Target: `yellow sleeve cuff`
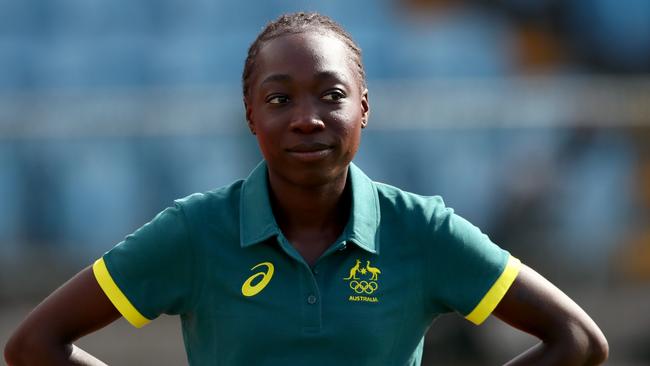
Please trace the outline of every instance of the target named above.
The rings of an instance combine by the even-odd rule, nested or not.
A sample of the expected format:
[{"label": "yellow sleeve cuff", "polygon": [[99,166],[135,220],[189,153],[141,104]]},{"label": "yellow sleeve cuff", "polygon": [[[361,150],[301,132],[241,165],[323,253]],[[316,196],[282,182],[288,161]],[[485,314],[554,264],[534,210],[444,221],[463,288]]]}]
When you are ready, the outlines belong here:
[{"label": "yellow sleeve cuff", "polygon": [[502,273],[475,308],[465,318],[477,325],[480,325],[491,314],[513,283],[519,272],[521,264],[518,259],[510,255],[507,263]]},{"label": "yellow sleeve cuff", "polygon": [[150,322],[151,320],[145,317],[135,308],[113,280],[102,257],[101,259],[96,260],[92,267],[95,278],[104,292],[116,308],[128,322],[137,328],[139,328]]}]

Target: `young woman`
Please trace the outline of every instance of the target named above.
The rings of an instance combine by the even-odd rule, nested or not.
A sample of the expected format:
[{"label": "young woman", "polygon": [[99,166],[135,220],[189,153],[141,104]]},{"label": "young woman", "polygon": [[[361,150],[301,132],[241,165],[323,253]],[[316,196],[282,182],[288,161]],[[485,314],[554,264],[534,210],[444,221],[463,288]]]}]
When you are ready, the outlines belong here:
[{"label": "young woman", "polygon": [[10,365],[79,364],[102,364],[71,342],[108,324],[122,316],[138,328],[163,313],[180,315],[188,360],[192,365],[420,365],[424,333],[438,314],[455,311],[478,325],[491,314],[542,341],[510,362],[514,365],[595,365],[606,361],[609,346],[599,328],[579,306],[544,278],[493,243],[475,227],[446,208],[440,198],[419,196],[371,180],[352,163],[370,112],[360,50],[348,34],[330,19],[321,15],[297,13],[283,16],[266,27],[250,48],[243,74],[244,101],[249,128],[257,139],[265,160],[244,180],[210,192],[192,195],[176,202],[49,296],[22,322],[5,348],[5,358]]}]

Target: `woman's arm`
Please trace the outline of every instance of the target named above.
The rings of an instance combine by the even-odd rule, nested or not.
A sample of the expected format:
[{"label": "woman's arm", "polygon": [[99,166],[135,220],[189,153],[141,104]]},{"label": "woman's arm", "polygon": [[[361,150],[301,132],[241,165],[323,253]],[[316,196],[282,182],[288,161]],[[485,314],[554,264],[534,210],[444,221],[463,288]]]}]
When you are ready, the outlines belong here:
[{"label": "woman's arm", "polygon": [[598,365],[604,363],[608,356],[608,346],[606,338],[592,319],[571,299],[551,283],[532,269],[522,264],[521,271],[509,290],[494,311],[494,315],[514,327],[539,338],[541,342],[509,362],[507,365]]},{"label": "woman's arm", "polygon": [[121,316],[102,290],[96,280],[90,266],[79,273],[49,296],[28,315],[14,332],[5,347],[4,354],[5,360],[11,366],[32,365],[105,365],[103,363],[72,344],[77,339],[109,324]]}]

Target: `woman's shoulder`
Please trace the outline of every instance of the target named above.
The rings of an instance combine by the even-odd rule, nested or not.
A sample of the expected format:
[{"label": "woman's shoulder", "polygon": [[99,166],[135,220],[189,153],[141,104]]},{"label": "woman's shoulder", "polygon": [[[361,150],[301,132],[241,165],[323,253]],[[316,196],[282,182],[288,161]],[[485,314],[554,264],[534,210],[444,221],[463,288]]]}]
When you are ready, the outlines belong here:
[{"label": "woman's shoulder", "polygon": [[429,223],[434,223],[443,221],[453,213],[453,209],[446,206],[443,198],[439,195],[423,195],[407,191],[389,184],[373,181],[373,183],[376,188],[383,214],[383,212],[389,211],[402,217],[407,220],[413,219],[419,217]]},{"label": "woman's shoulder", "polygon": [[230,212],[239,206],[240,194],[243,180],[237,180],[231,184],[207,191],[194,193],[182,198],[177,199],[174,201],[176,205],[181,207],[187,214],[201,214],[222,212]]}]

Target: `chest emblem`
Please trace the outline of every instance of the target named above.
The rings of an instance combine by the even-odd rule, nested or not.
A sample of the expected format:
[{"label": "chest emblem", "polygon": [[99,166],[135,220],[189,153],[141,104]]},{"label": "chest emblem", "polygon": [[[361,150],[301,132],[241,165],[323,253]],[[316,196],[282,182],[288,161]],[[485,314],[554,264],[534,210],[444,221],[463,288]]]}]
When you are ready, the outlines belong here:
[{"label": "chest emblem", "polygon": [[[274,273],[274,265],[270,262],[263,262],[258,264],[251,268],[251,271],[259,267],[266,267],[266,269],[256,273],[250,276],[243,284],[241,290],[242,294],[247,297],[251,297],[256,295],[264,289],[268,284],[272,278]],[[256,284],[252,284],[256,279],[261,278]]]},{"label": "chest emblem", "polygon": [[371,266],[371,262],[367,259],[365,266],[361,266],[361,260],[357,259],[355,265],[349,269],[349,276],[342,279],[347,282],[353,294],[349,296],[348,300],[355,302],[379,302],[378,298],[375,296],[370,296],[379,289],[378,278],[381,273],[379,268]]}]

